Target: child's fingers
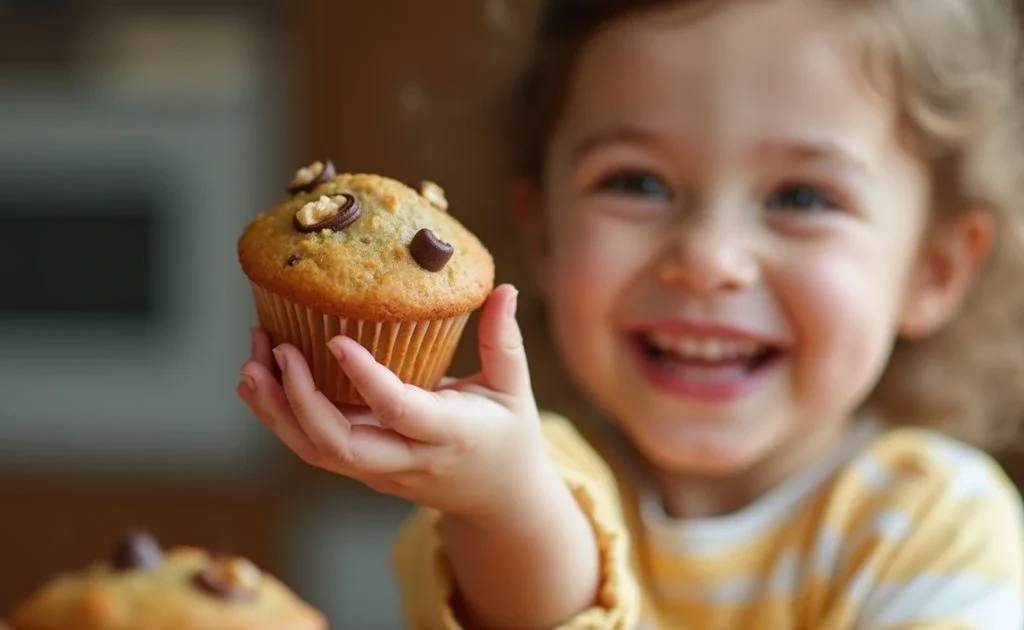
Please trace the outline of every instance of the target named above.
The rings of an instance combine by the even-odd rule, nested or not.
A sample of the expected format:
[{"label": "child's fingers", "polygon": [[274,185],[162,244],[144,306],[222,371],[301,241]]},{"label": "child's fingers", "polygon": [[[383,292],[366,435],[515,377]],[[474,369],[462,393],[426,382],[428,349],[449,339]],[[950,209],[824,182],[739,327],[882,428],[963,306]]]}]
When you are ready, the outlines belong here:
[{"label": "child's fingers", "polygon": [[403,383],[393,372],[378,363],[368,351],[352,339],[340,335],[327,343],[331,351],[368,406],[385,426],[413,440],[437,444],[444,443],[450,439],[453,417],[446,417],[441,411],[438,397],[432,393]]},{"label": "child's fingers", "polygon": [[[329,408],[327,414],[313,413],[302,423],[295,414],[284,389],[262,365],[250,361],[243,368],[243,381],[238,388],[238,393],[262,423],[278,437],[286,446],[307,463],[361,479],[367,475],[406,471],[416,467],[419,455],[409,440],[391,430],[384,429],[368,409],[353,410],[350,419],[340,411],[317,391],[312,392]],[[297,363],[294,348],[285,350],[293,364]],[[289,372],[285,379],[293,385],[296,380]],[[349,432],[344,434],[343,426],[351,426]],[[256,387],[248,386],[251,377]]]},{"label": "child's fingers", "polygon": [[249,394],[249,399],[254,409],[260,416],[273,419],[274,422],[281,422],[291,416],[291,409],[282,387],[267,368],[259,362],[249,361],[242,366],[241,375],[243,380],[242,387],[246,389]]},{"label": "child's fingers", "polygon": [[370,425],[384,428],[383,424],[369,408],[361,405],[336,405],[352,426],[363,425]]},{"label": "child's fingers", "polygon": [[422,461],[432,447],[412,440],[391,429],[370,423],[353,424],[349,437],[349,460],[343,469],[338,471],[363,480],[369,475],[385,475],[410,471],[422,466]]},{"label": "child's fingers", "polygon": [[500,285],[489,297],[483,308],[479,328],[479,343],[481,364],[484,384],[488,387],[499,392],[518,397],[531,396],[530,374],[522,336],[515,316],[518,293],[512,285]]},{"label": "child's fingers", "polygon": [[250,329],[251,347],[251,353],[250,360],[265,366],[272,374],[276,373],[278,369],[277,365],[273,359],[271,341],[267,333],[259,327],[254,327]]},{"label": "child's fingers", "polygon": [[454,388],[458,383],[460,379],[453,377],[449,377],[445,376],[447,377],[442,377],[434,389],[436,390]]},{"label": "child's fingers", "polygon": [[353,458],[349,445],[350,424],[343,414],[316,388],[306,362],[298,350],[287,344],[282,344],[272,351],[281,370],[283,389],[292,412],[298,423],[320,453],[324,456],[345,464]]},{"label": "child's fingers", "polygon": [[304,461],[316,456],[317,449],[308,437],[297,424],[281,386],[264,366],[255,362],[248,362],[242,367],[242,380],[237,389],[239,395],[257,418],[273,433]]},{"label": "child's fingers", "polygon": [[451,390],[462,391],[472,386],[483,384],[483,376],[481,372],[471,376],[462,378],[448,377],[443,377],[435,387],[435,391],[449,389]]}]

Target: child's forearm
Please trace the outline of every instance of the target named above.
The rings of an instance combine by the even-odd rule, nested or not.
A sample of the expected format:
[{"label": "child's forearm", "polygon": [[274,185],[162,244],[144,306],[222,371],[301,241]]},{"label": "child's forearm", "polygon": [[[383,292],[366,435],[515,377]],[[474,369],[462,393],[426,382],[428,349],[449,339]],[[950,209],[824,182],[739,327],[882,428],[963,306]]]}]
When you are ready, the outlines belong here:
[{"label": "child's forearm", "polygon": [[600,561],[595,535],[591,524],[560,477],[555,474],[541,500],[522,507],[518,512],[518,518],[497,520],[445,517],[442,522],[442,533],[447,556],[455,578],[461,614],[467,628],[505,629],[548,629],[563,623],[595,603],[600,581]]}]

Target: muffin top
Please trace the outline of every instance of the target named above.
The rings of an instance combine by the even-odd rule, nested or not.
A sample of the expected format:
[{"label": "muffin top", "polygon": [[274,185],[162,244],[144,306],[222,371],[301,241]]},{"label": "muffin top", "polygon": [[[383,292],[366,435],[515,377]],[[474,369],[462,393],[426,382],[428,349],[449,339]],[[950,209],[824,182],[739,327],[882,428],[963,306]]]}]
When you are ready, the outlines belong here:
[{"label": "muffin top", "polygon": [[169,550],[166,555],[152,538],[141,532],[126,537],[117,548],[111,561],[95,564],[79,572],[54,579],[14,610],[7,623],[11,630],[219,630],[326,630],[327,624],[321,613],[302,601],[282,584],[243,558],[214,556],[201,549],[184,547]]},{"label": "muffin top", "polygon": [[448,212],[443,189],[427,181],[415,189],[391,178],[371,174],[336,174],[331,162],[318,162],[299,170],[288,189],[291,197],[258,215],[245,229],[238,243],[238,254],[244,273],[257,285],[294,302],[335,316],[378,321],[421,321],[443,319],[476,310],[494,287],[494,261],[482,243]]}]

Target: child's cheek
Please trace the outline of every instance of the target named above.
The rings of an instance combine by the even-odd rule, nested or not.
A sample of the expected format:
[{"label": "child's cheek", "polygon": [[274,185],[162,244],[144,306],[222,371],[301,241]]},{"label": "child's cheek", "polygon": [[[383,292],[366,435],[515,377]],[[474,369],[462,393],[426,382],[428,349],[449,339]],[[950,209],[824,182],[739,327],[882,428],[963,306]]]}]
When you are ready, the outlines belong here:
[{"label": "child's cheek", "polygon": [[885,272],[874,265],[869,257],[833,249],[791,269],[786,287],[781,290],[796,333],[795,386],[820,403],[851,408],[866,397],[884,367],[892,339],[894,323],[893,293],[893,270]]},{"label": "child's cheek", "polygon": [[[613,296],[627,290],[629,284],[641,270],[648,266],[652,255],[652,238],[642,228],[624,221],[598,215],[579,217],[563,224],[564,230],[559,234],[554,246],[554,271],[564,291],[579,292],[586,301],[610,301]],[[610,308],[610,304],[603,304],[602,309]]]},{"label": "child's cheek", "polygon": [[577,378],[588,380],[602,366],[607,367],[617,339],[614,327],[615,314],[620,303],[649,261],[649,253],[635,231],[615,221],[593,218],[592,220],[574,221],[571,228],[557,234],[552,244],[549,303],[556,335],[569,364],[577,363]]},{"label": "child's cheek", "polygon": [[621,267],[618,257],[619,251],[613,242],[604,243],[585,234],[578,234],[573,238],[563,238],[561,246],[556,246],[552,260],[552,300],[563,302],[562,309],[568,311],[571,317],[584,319],[581,325],[606,308],[611,300],[610,290],[613,279],[620,273]]}]

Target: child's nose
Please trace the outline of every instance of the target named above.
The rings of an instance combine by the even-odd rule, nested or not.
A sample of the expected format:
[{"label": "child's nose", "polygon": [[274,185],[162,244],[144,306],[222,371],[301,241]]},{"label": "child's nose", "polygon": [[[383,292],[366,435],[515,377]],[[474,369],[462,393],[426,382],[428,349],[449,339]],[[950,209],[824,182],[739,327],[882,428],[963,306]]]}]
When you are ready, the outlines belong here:
[{"label": "child's nose", "polygon": [[670,244],[658,265],[657,274],[659,281],[667,285],[698,294],[741,291],[755,284],[760,278],[760,264],[741,229],[721,221],[703,221],[699,225],[691,224],[683,227],[682,233]]}]

